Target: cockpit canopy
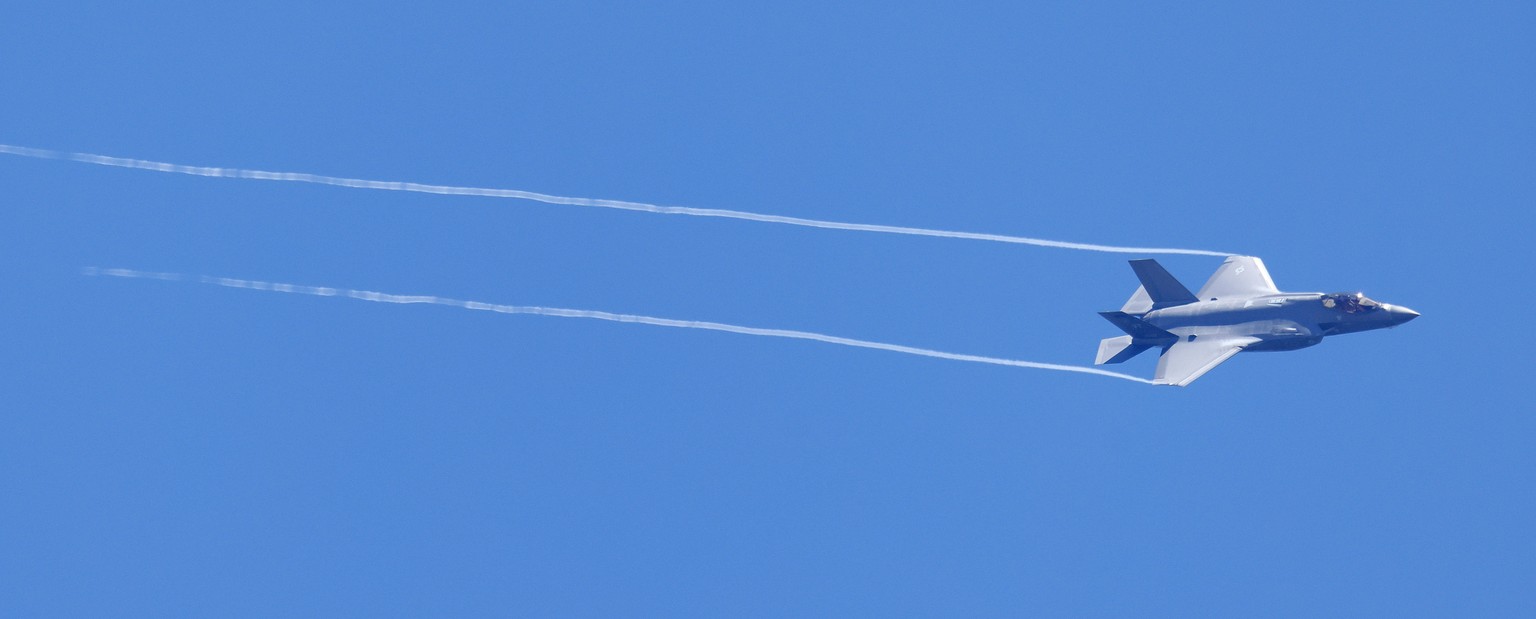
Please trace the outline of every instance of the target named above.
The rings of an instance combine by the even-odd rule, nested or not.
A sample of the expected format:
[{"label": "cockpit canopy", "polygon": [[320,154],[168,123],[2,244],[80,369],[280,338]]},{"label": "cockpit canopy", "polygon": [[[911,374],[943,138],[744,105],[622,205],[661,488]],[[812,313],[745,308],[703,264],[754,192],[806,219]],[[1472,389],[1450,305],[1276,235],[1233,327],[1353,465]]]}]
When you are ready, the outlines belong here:
[{"label": "cockpit canopy", "polygon": [[1352,293],[1337,293],[1327,294],[1322,297],[1322,303],[1326,308],[1337,309],[1345,313],[1352,314],[1364,313],[1374,311],[1380,308],[1381,304],[1367,297],[1359,292]]}]

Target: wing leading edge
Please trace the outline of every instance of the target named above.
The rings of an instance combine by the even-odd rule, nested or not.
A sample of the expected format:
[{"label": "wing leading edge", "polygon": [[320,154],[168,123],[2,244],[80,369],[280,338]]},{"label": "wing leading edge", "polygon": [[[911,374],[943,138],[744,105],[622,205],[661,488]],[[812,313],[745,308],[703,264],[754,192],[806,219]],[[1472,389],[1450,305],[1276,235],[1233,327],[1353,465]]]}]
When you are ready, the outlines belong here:
[{"label": "wing leading edge", "polygon": [[1165,385],[1186,386],[1259,339],[1254,337],[1233,337],[1193,336],[1195,341],[1179,341],[1165,350],[1159,359],[1153,383]]}]

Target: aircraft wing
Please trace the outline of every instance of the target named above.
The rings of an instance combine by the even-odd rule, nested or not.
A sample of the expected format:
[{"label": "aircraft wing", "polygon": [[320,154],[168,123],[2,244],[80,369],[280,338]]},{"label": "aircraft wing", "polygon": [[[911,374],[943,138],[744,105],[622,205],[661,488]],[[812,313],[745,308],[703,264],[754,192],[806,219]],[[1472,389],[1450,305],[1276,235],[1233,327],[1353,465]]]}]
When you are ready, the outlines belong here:
[{"label": "aircraft wing", "polygon": [[1243,336],[1224,337],[1216,336],[1196,336],[1195,341],[1179,341],[1164,351],[1159,361],[1154,378],[1154,384],[1186,386],[1249,345],[1259,341],[1258,338]]},{"label": "aircraft wing", "polygon": [[1229,256],[1201,289],[1197,296],[1202,302],[1216,299],[1247,298],[1275,294],[1279,292],[1260,258],[1247,256]]}]

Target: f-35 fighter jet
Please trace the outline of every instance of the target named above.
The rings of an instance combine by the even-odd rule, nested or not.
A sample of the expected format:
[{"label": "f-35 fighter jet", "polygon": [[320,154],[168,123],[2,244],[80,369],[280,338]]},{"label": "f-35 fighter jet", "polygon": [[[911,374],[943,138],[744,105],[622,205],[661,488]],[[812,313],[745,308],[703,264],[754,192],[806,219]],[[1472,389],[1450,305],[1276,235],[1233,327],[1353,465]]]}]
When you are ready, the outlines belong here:
[{"label": "f-35 fighter jet", "polygon": [[1260,258],[1234,255],[1227,259],[1197,294],[1193,294],[1154,260],[1149,259],[1129,261],[1142,284],[1120,311],[1099,313],[1128,335],[1102,339],[1095,364],[1121,363],[1155,346],[1162,350],[1153,383],[1186,386],[1240,351],[1289,351],[1318,344],[1327,336],[1391,327],[1410,321],[1420,315],[1409,308],[1376,302],[1360,293],[1284,293],[1277,289]]}]

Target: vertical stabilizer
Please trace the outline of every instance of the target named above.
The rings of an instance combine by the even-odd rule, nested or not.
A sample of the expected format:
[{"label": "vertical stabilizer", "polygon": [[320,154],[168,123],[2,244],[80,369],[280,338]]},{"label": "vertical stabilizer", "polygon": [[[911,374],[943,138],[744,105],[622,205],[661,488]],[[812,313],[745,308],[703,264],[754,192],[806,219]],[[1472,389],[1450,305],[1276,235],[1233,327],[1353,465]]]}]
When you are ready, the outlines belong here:
[{"label": "vertical stabilizer", "polygon": [[1120,311],[1129,314],[1139,316],[1152,311],[1154,303],[1144,286],[1140,286],[1127,301]]},{"label": "vertical stabilizer", "polygon": [[1152,302],[1152,310],[1192,303],[1199,301],[1194,295],[1155,260],[1151,259],[1130,260],[1129,262],[1142,284],[1141,290],[1145,292]]}]

